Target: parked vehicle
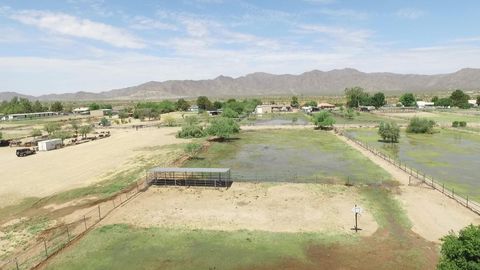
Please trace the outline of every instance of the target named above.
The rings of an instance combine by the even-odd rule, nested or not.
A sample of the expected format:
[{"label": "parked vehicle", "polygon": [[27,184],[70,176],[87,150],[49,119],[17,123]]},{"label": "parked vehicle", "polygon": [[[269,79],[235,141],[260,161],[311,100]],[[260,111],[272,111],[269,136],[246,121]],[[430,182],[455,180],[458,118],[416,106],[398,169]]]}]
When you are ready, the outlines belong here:
[{"label": "parked vehicle", "polygon": [[0,140],[0,147],[3,147],[11,145],[10,144],[10,140]]},{"label": "parked vehicle", "polygon": [[22,149],[17,149],[16,152],[17,157],[24,157],[26,156],[35,154],[37,152],[33,149],[27,148],[20,148]]}]

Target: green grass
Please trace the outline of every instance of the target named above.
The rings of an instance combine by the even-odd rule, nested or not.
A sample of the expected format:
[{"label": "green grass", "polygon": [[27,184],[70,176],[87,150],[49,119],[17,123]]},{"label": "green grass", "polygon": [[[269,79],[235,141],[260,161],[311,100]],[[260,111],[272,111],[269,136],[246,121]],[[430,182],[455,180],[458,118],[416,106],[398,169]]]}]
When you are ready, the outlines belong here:
[{"label": "green grass", "polygon": [[293,129],[289,130],[265,130],[241,132],[236,139],[229,142],[214,142],[206,153],[201,153],[198,159],[189,160],[184,167],[228,167],[232,169],[232,174],[235,180],[253,180],[257,179],[265,181],[287,181],[302,182],[316,182],[343,183],[347,182],[356,183],[376,183],[390,180],[391,176],[386,172],[360,153],[347,145],[330,132],[308,129],[300,130]]},{"label": "green grass", "polygon": [[294,258],[302,261],[306,260],[306,247],[311,244],[323,245],[333,243],[356,242],[356,236],[319,234],[313,233],[275,233],[256,231],[237,231],[231,232],[196,230],[191,231],[165,228],[137,228],[122,224],[101,227],[88,234],[80,243],[51,261],[46,269],[183,269],[228,269],[251,268],[256,266],[272,264],[286,258]]},{"label": "green grass", "polygon": [[340,116],[341,112],[337,112],[333,114],[333,116],[335,120],[335,124],[339,125],[344,124],[377,124],[383,121],[391,121],[399,123],[407,122],[401,119],[393,119],[370,113],[363,112],[359,112],[359,114],[358,115],[356,111],[354,114],[354,118],[352,119],[348,119],[344,117]]}]

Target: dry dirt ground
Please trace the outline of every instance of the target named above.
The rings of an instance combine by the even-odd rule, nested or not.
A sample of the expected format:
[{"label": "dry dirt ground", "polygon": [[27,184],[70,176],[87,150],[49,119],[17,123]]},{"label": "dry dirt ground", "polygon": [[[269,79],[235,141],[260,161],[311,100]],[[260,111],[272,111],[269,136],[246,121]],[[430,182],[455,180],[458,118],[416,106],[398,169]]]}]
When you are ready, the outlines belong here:
[{"label": "dry dirt ground", "polygon": [[4,147],[0,148],[0,162],[1,166],[0,175],[0,207],[16,203],[26,197],[43,197],[62,191],[83,186],[87,186],[100,180],[105,176],[118,169],[124,169],[128,166],[133,166],[132,162],[126,164],[136,156],[148,152],[147,147],[156,147],[186,141],[175,138],[176,128],[148,128],[135,131],[134,129],[112,130],[112,136],[108,138],[47,152],[39,152],[35,155],[19,158],[15,155],[16,148]]},{"label": "dry dirt ground", "polygon": [[402,191],[396,197],[402,204],[406,210],[408,216],[413,225],[412,230],[426,239],[438,243],[440,238],[448,233],[452,230],[457,232],[464,227],[470,224],[480,224],[480,216],[472,212],[439,192],[424,185],[418,186],[409,186],[409,175],[393,165],[341,136],[337,136],[358,151],[391,174],[394,178],[401,183],[400,190]]},{"label": "dry dirt ground", "polygon": [[[257,230],[279,232],[307,232],[350,233],[354,223],[354,217],[352,207],[361,200],[356,189],[352,187],[310,184],[295,184],[243,183],[235,182],[230,189],[213,189],[170,187],[152,187],[147,191],[114,212],[104,220],[103,224],[125,223],[143,227],[155,226],[194,229],[221,230]],[[365,236],[371,235],[377,230],[378,226],[371,214],[367,211],[358,218],[362,229],[361,234]]]}]

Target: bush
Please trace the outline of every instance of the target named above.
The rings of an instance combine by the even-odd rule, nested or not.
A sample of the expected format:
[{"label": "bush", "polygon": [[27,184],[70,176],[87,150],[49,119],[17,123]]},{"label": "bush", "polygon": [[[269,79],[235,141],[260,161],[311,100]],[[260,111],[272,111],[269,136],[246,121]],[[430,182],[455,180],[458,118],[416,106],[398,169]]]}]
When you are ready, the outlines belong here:
[{"label": "bush", "polygon": [[206,134],[204,130],[201,126],[197,125],[184,125],[180,131],[178,131],[177,136],[179,138],[200,138],[206,136]]},{"label": "bush", "polygon": [[398,142],[398,140],[400,136],[400,130],[397,124],[393,122],[390,123],[386,122],[381,122],[379,126],[378,133],[382,138],[383,141],[396,142]]},{"label": "bush", "polygon": [[235,111],[229,107],[225,108],[221,115],[222,117],[233,118],[238,118],[239,115],[238,112]]},{"label": "bush", "polygon": [[322,129],[332,127],[335,122],[330,113],[326,111],[321,111],[321,112],[313,114],[313,122],[315,126]]},{"label": "bush", "polygon": [[206,130],[209,135],[215,136],[221,138],[219,139],[224,139],[228,138],[232,135],[238,133],[239,133],[240,129],[239,125],[232,119],[230,118],[220,117],[213,119],[213,120],[210,125]]},{"label": "bush", "polygon": [[433,133],[433,128],[435,124],[436,123],[432,120],[427,119],[423,118],[413,117],[410,121],[406,131],[409,133]]},{"label": "bush", "polygon": [[202,148],[202,145],[198,143],[188,143],[185,147],[184,152],[189,155],[189,157],[193,159],[197,157]]},{"label": "bush", "polygon": [[466,127],[467,126],[467,122],[463,121],[460,121],[459,124],[460,127]]},{"label": "bush", "polygon": [[442,238],[441,257],[437,269],[443,270],[458,269],[480,269],[480,226],[469,225],[469,226],[461,230],[458,235],[452,233]]},{"label": "bush", "polygon": [[457,121],[453,121],[452,123],[452,127],[458,127],[459,126],[459,122]]},{"label": "bush", "polygon": [[166,125],[170,127],[171,127],[175,126],[176,122],[175,118],[170,115],[169,115],[165,117],[164,120]]}]

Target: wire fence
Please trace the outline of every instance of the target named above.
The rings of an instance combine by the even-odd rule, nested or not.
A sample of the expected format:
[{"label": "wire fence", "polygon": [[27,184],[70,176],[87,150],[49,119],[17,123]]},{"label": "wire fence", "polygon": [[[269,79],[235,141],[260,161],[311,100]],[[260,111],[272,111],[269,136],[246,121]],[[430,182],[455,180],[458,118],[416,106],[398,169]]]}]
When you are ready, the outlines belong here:
[{"label": "wire fence", "polygon": [[463,194],[456,192],[454,188],[450,187],[444,183],[436,179],[432,176],[427,176],[425,173],[408,166],[400,160],[396,159],[381,152],[376,149],[375,147],[371,146],[364,142],[358,140],[351,135],[342,131],[338,129],[334,129],[335,133],[336,133],[344,137],[358,145],[364,149],[370,152],[402,170],[410,176],[410,181],[412,180],[419,181],[424,184],[440,192],[446,196],[454,200],[463,206],[475,213],[480,215],[480,203],[470,199],[467,194]]},{"label": "wire fence", "polygon": [[2,264],[0,264],[0,269],[4,270],[15,269],[15,270],[36,268],[40,265],[47,259],[52,256],[71,243],[76,240],[90,230],[96,224],[107,216],[111,211],[120,206],[148,187],[146,181],[143,179],[134,183],[120,193],[107,200],[103,201],[92,207],[85,213],[78,220],[49,229],[43,232],[40,238],[34,244],[30,245]]}]

